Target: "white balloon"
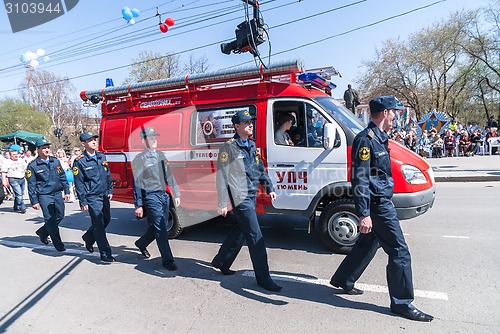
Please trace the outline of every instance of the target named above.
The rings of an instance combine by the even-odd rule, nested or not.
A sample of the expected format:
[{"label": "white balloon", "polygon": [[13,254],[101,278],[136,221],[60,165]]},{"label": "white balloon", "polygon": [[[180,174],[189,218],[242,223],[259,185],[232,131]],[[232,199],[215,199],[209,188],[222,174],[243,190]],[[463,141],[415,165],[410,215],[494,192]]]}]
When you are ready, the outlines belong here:
[{"label": "white balloon", "polygon": [[50,57],[49,56],[45,56],[45,58],[44,56],[42,60],[45,62],[46,62],[50,61]]},{"label": "white balloon", "polygon": [[38,58],[38,55],[36,53],[29,51],[25,53],[26,57],[28,61],[34,60]]},{"label": "white balloon", "polygon": [[130,19],[128,22],[128,24],[132,24],[131,25],[135,24],[135,20],[134,19]]},{"label": "white balloon", "polygon": [[29,64],[29,66],[34,68],[38,66],[39,64],[39,62],[38,61],[34,59],[35,60],[31,60]]},{"label": "white balloon", "polygon": [[20,58],[20,61],[23,63],[28,63],[29,61],[26,56],[26,54],[22,54]]},{"label": "white balloon", "polygon": [[45,55],[45,50],[40,48],[40,50],[39,48],[36,52],[37,56],[41,57]]}]

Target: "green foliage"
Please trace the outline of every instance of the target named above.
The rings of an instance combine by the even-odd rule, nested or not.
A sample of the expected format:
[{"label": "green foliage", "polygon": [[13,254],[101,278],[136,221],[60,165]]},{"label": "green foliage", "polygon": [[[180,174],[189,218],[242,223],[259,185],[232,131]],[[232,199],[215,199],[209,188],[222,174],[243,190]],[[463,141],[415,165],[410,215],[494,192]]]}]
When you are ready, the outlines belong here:
[{"label": "green foliage", "polygon": [[412,108],[418,118],[434,109],[465,123],[476,122],[481,125],[486,121],[488,114],[496,117],[500,110],[500,59],[499,55],[500,17],[500,0],[491,1],[491,7],[485,12],[480,10],[456,12],[450,15],[448,19],[440,21],[412,34],[407,40],[391,39],[384,42],[381,48],[377,50],[374,59],[364,62],[365,70],[356,82],[361,88],[363,100],[367,101],[376,96],[394,94]]},{"label": "green foliage", "polygon": [[49,131],[51,123],[49,116],[42,112],[36,111],[30,106],[22,101],[8,98],[4,100],[0,100],[0,118],[2,121],[0,124],[0,134],[5,134],[19,130],[22,130],[47,135]]}]

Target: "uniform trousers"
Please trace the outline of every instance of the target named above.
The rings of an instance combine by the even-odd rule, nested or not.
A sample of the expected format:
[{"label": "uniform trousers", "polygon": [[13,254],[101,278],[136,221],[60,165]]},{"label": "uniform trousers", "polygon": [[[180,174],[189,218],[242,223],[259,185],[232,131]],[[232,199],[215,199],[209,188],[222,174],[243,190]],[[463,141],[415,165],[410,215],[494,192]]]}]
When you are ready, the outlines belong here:
[{"label": "uniform trousers", "polygon": [[108,257],[112,257],[112,251],[106,236],[105,228],[109,225],[111,217],[110,216],[110,202],[107,195],[91,195],[87,197],[88,207],[88,211],[91,218],[92,225],[82,237],[87,243],[92,244],[96,241],[101,256],[105,255]]},{"label": "uniform trousers", "polygon": [[375,255],[380,246],[388,256],[388,264],[386,268],[386,274],[392,310],[399,311],[407,310],[409,305],[414,301],[414,294],[412,278],[411,259],[410,253],[402,232],[395,208],[391,200],[386,198],[383,198],[378,201],[371,201],[372,232],[367,234],[361,234],[350,252],[343,261],[333,276],[331,280],[351,290]]},{"label": "uniform trousers", "polygon": [[58,226],[63,219],[65,214],[65,209],[64,200],[61,192],[57,192],[57,193],[45,195],[38,195],[38,201],[40,205],[44,218],[45,224],[37,230],[37,234],[43,239],[46,239],[49,235],[53,244],[56,248],[64,246],[61,240]]},{"label": "uniform trousers", "polygon": [[270,276],[266,248],[257,217],[256,211],[256,201],[255,197],[247,197],[238,206],[233,206],[233,210],[237,223],[225,240],[212,262],[222,269],[229,269],[233,263],[242,247],[245,241],[248,247],[256,279],[259,285],[264,286],[271,284],[273,282]]},{"label": "uniform trousers", "polygon": [[153,192],[147,192],[143,198],[143,202],[146,213],[146,217],[149,225],[145,234],[136,241],[136,245],[141,249],[145,249],[152,241],[156,239],[157,245],[161,255],[163,264],[170,263],[174,261],[173,255],[168,241],[167,220],[168,222],[169,212],[170,198],[169,194],[164,191],[155,191]]}]

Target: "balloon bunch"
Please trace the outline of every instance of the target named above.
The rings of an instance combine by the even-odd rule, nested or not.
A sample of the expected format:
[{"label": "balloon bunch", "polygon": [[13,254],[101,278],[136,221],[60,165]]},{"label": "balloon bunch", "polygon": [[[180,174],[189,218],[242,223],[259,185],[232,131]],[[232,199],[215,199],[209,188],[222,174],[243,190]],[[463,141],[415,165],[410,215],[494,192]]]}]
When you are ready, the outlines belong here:
[{"label": "balloon bunch", "polygon": [[51,57],[45,56],[45,50],[40,48],[36,52],[28,51],[22,54],[20,58],[20,61],[26,66],[33,67],[31,68],[36,68],[40,63],[38,59],[39,59],[40,57],[43,62],[47,62],[51,59],[49,58]]},{"label": "balloon bunch", "polygon": [[160,16],[160,21],[159,28],[162,33],[166,33],[167,32],[169,28],[167,27],[173,26],[175,22],[173,18],[169,17],[165,19],[164,23],[161,22],[161,18]]},{"label": "balloon bunch", "polygon": [[138,17],[140,13],[138,9],[134,8],[130,9],[129,7],[123,7],[122,10],[122,14],[123,18],[127,21],[127,23],[132,25],[135,24],[135,20],[133,19]]}]

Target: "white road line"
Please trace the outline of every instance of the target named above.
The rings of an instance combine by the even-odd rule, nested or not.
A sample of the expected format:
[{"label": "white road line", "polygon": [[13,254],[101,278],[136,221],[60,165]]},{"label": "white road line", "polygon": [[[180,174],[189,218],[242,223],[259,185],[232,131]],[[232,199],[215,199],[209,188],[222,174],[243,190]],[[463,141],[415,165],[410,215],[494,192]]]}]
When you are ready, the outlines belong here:
[{"label": "white road line", "polygon": [[470,237],[468,236],[452,236],[444,235],[443,238],[449,238],[464,239],[470,239]]},{"label": "white road line", "polygon": [[[39,245],[30,243],[18,242],[14,241],[0,240],[0,245],[15,247],[24,247],[36,250],[45,250],[52,251],[61,255],[72,255],[94,257],[99,257],[99,252],[91,253],[85,250],[80,250],[68,248],[63,252],[59,252],[54,249],[52,245]],[[329,280],[305,278],[296,276],[288,275],[272,274],[273,279],[280,281],[284,281],[309,284],[315,284],[319,285],[330,286]],[[442,292],[438,292],[421,290],[414,290],[415,297],[419,297],[433,299],[448,300],[448,295]],[[357,283],[356,287],[366,291],[384,293],[388,293],[387,287],[383,286]],[[242,275],[249,277],[255,277],[254,271],[244,271]],[[197,263],[208,268],[213,268],[210,266]]]},{"label": "white road line", "polygon": [[100,252],[90,253],[86,250],[80,250],[69,248],[62,252],[58,252],[52,245],[41,245],[29,243],[20,242],[12,241],[0,240],[0,245],[15,247],[24,247],[29,248],[35,250],[45,250],[52,251],[55,253],[62,255],[72,255],[83,256],[98,257]]},{"label": "white road line", "polygon": [[[279,281],[283,281],[299,283],[312,284],[328,286],[331,286],[329,280],[319,279],[314,279],[288,275],[275,274],[271,274],[272,278]],[[414,295],[417,297],[427,298],[431,299],[448,300],[448,295],[443,292],[439,292],[420,290],[414,290]],[[369,292],[388,293],[388,288],[385,286],[356,283],[356,287]],[[254,271],[246,271],[241,275],[251,277],[255,277]]]}]

